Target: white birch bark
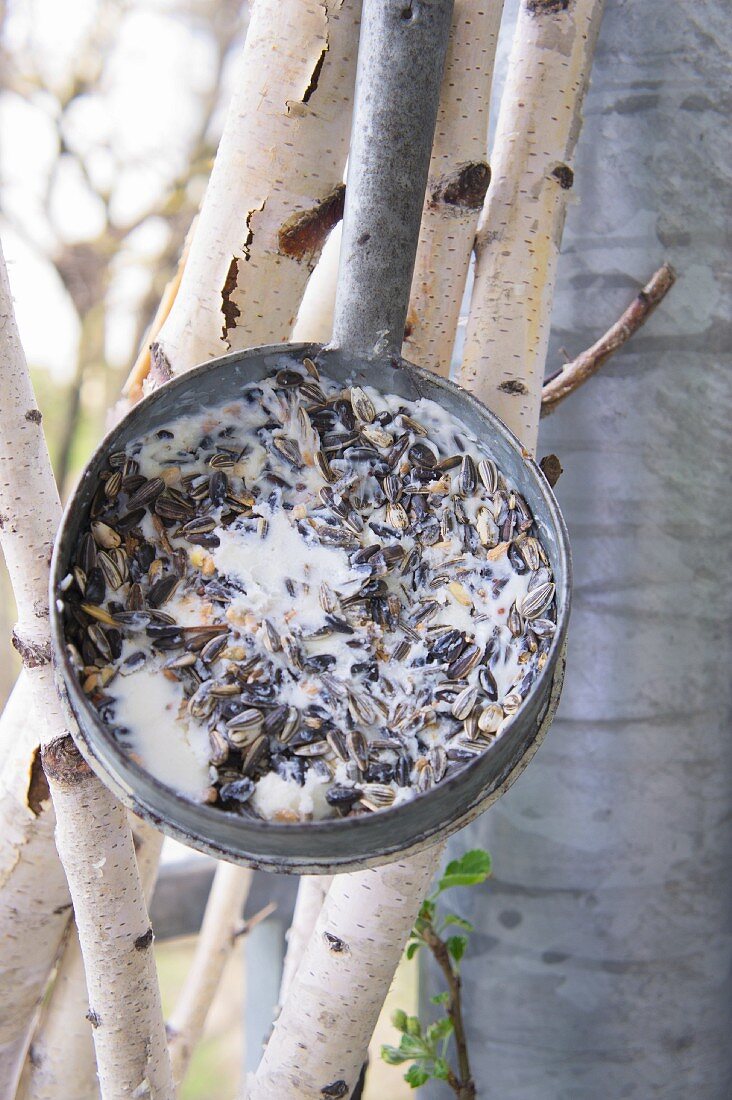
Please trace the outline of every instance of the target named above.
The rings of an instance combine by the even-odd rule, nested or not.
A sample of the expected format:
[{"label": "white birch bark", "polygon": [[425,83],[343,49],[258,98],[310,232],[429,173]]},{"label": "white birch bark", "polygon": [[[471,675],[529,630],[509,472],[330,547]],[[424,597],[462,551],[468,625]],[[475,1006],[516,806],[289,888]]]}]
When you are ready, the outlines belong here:
[{"label": "white birch bark", "polygon": [[305,290],[291,338],[293,342],[310,341],[326,344],[332,336],[332,331],[342,229],[341,222],[332,232],[324,246],[319,260]]},{"label": "white birch bark", "polygon": [[249,1081],[248,1100],[320,1100],[324,1097],[348,1097],[357,1081],[373,1029],[421,901],[426,894],[442,850],[430,849],[410,859],[384,867],[335,877],[256,1074]]},{"label": "white birch bark", "polygon": [[[38,412],[17,330],[6,269],[0,253],[0,384],[4,397],[0,419],[0,538],[19,613],[12,639],[22,658],[32,699],[31,721],[37,724],[43,749],[43,762],[56,812],[56,846],[61,856],[75,910],[90,992],[98,985],[103,988],[104,1027],[97,1028],[95,1042],[104,1100],[130,1095],[148,1077],[160,1098],[173,1094],[154,964],[149,946],[141,941],[149,929],[127,816],[80,757],[67,732],[52,674],[48,600],[50,550],[61,510]],[[45,883],[35,875],[34,899],[45,899]],[[115,1049],[107,1040],[111,1033],[126,1040]],[[123,951],[128,939],[135,954]],[[138,1078],[129,1089],[131,1077]]]},{"label": "white birch bark", "polygon": [[253,871],[220,861],[212,884],[194,956],[182,990],[167,1025],[174,1079],[178,1085],[187,1072],[194,1049],[202,1034],[206,1020],[243,921],[243,910],[250,887]]},{"label": "white birch bark", "polygon": [[[50,993],[41,1011],[14,1100],[68,1100],[72,1080],[74,1100],[97,1100],[99,1092],[92,1028],[88,1015],[89,1003],[83,962],[76,926],[72,922]],[[135,820],[133,824],[133,836],[138,867],[146,903],[150,902],[157,878],[163,835],[144,822]]]},{"label": "white birch bark", "polygon": [[503,0],[456,0],[454,11],[422,220],[403,349],[404,358],[447,376],[478,222],[490,176],[486,156],[491,85]]},{"label": "white birch bark", "polygon": [[557,261],[566,208],[573,181],[572,160],[581,125],[581,109],[602,14],[603,0],[572,0],[567,4],[551,0],[523,0],[516,28],[491,161],[492,179],[478,229],[474,287],[459,383],[482,399],[527,445],[536,437]]},{"label": "white birch bark", "polygon": [[291,925],[287,935],[287,949],[284,961],[280,990],[279,1003],[283,1003],[302,960],[333,878],[332,876],[302,876],[299,883],[298,892]]},{"label": "white birch bark", "polygon": [[328,233],[341,216],[344,191],[342,181],[347,152],[358,42],[360,0],[259,0],[252,12],[239,78],[177,297],[152,349],[151,382],[164,380],[212,357],[277,338],[285,340],[291,331],[303,291]]},{"label": "white birch bark", "polygon": [[54,818],[39,755],[39,724],[34,718],[32,702],[38,690],[45,691],[50,681],[47,591],[50,552],[60,513],[60,505],[17,330],[6,269],[0,251],[0,389],[3,395],[0,440],[0,539],[16,597],[19,618],[12,639],[27,669],[12,695],[2,727],[3,761],[0,794],[0,919],[0,1097],[11,1097],[30,1034],[30,1027],[70,917],[68,889],[53,844]]},{"label": "white birch bark", "polygon": [[0,772],[0,985],[0,1099],[12,1098],[30,1037],[33,1021],[69,924],[71,909],[69,892],[53,840],[55,820],[47,783],[40,764],[38,726],[31,714],[30,689],[27,674],[22,673],[0,719],[2,743],[2,768]]},{"label": "white birch bark", "polygon": [[153,951],[153,935],[140,883],[131,831],[125,811],[82,759],[69,736],[55,740],[44,749],[43,760],[57,814],[56,839],[69,885],[84,963],[89,1001],[88,1017],[92,1026],[102,1100],[136,1099],[171,1100],[175,1097]]}]

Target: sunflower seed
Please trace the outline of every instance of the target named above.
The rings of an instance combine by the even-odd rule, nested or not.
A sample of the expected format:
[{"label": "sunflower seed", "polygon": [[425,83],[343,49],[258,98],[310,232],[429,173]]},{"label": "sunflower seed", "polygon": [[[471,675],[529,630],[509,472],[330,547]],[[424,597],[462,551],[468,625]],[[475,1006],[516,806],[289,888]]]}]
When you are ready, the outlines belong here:
[{"label": "sunflower seed", "polygon": [[469,686],[459,693],[453,701],[451,709],[452,714],[456,719],[461,720],[465,719],[471,712],[477,700],[479,690],[477,686]]},{"label": "sunflower seed", "polygon": [[108,549],[119,547],[122,541],[120,535],[111,527],[102,521],[98,520],[91,523],[91,532],[95,542],[99,546]]},{"label": "sunflower seed", "polygon": [[354,414],[362,421],[366,423],[371,423],[374,419],[376,415],[376,410],[371,400],[362,388],[358,386],[352,386],[350,392],[350,399]]},{"label": "sunflower seed", "polygon": [[478,462],[478,473],[481,481],[487,493],[491,495],[495,493],[498,485],[498,472],[496,464],[492,459],[484,458]]},{"label": "sunflower seed", "polygon": [[555,591],[555,585],[550,582],[543,582],[516,601],[516,609],[522,617],[530,620],[539,617],[547,608],[553,599]]},{"label": "sunflower seed", "polygon": [[144,508],[154,503],[157,498],[165,489],[165,483],[161,477],[156,477],[147,481],[135,492],[128,498],[127,507],[128,512],[133,512],[140,508]]}]

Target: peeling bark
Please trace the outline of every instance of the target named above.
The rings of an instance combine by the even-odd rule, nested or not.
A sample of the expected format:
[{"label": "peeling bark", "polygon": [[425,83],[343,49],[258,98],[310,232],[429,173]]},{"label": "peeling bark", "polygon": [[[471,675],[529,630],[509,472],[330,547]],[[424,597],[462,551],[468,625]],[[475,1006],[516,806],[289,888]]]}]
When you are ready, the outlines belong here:
[{"label": "peeling bark", "polygon": [[343,216],[346,188],[342,182],[317,206],[309,210],[293,215],[280,229],[278,236],[279,248],[282,253],[300,261],[307,259],[312,263],[319,255],[330,233]]},{"label": "peeling bark", "polygon": [[360,0],[261,0],[253,8],[239,78],[177,296],[155,345],[176,375],[203,361],[231,350],[289,338],[306,283],[328,232],[338,217],[349,135],[360,16]]}]

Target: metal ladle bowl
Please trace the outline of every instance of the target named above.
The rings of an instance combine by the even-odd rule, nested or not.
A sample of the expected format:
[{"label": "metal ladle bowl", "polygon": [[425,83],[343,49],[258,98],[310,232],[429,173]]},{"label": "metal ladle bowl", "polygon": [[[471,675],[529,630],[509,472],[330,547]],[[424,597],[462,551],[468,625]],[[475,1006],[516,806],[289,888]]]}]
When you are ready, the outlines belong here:
[{"label": "metal ladle bowl", "polygon": [[[78,726],[73,737],[95,771],[130,809],[177,839],[214,856],[256,867],[299,873],[332,873],[377,865],[417,851],[459,829],[499,797],[530,760],[555,712],[561,686],[570,597],[571,566],[567,534],[556,500],[543,475],[513,434],[475,398],[447,381],[402,359],[398,353],[403,331],[452,4],[451,0],[414,0],[408,9],[401,0],[366,0],[362,26],[356,104],[333,339],[330,345],[275,345],[232,354],[199,366],[147,397],[112,430],[94,454],[66,508],[54,552],[51,573],[51,627],[58,687]],[[398,806],[367,815],[293,824],[258,820],[188,800],[153,777],[124,752],[85,695],[66,649],[59,588],[76,554],[80,533],[88,528],[92,498],[108,455],[179,417],[238,398],[244,385],[301,362],[306,355],[313,359],[324,374],[344,384],[367,384],[411,402],[427,397],[464,422],[487,447],[504,475],[527,500],[551,565],[556,585],[557,627],[546,662],[512,722],[486,752],[429,790]]]}]

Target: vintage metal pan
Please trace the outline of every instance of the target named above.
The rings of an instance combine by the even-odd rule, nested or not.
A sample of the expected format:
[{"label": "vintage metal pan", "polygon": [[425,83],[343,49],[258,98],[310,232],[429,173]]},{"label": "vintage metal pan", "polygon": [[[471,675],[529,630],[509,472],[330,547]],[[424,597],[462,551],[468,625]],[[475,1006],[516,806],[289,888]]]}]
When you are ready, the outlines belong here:
[{"label": "vintage metal pan", "polygon": [[[554,714],[561,684],[570,594],[570,558],[566,530],[556,502],[542,473],[503,424],[471,396],[440,377],[402,360],[400,353],[452,7],[452,0],[366,0],[362,25],[355,111],[333,338],[328,346],[302,344],[261,347],[205,363],[147,397],[106,437],[90,461],[65,511],[52,562],[52,631],[58,686],[79,727],[73,735],[92,767],[128,807],[174,837],[205,852],[248,865],[298,873],[331,873],[379,864],[420,849],[465,825],[503,792],[530,759]],[[369,384],[412,401],[425,396],[460,418],[489,445],[499,466],[519,489],[532,509],[556,580],[557,628],[548,659],[513,722],[488,750],[456,774],[405,804],[370,815],[297,824],[275,823],[246,818],[185,799],[152,777],[122,751],[81,689],[64,644],[59,584],[68,572],[106,455],[181,415],[238,396],[243,385],[307,357],[313,358],[327,375],[339,381]]]}]

